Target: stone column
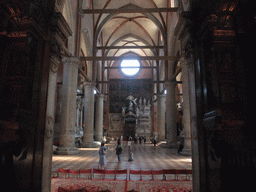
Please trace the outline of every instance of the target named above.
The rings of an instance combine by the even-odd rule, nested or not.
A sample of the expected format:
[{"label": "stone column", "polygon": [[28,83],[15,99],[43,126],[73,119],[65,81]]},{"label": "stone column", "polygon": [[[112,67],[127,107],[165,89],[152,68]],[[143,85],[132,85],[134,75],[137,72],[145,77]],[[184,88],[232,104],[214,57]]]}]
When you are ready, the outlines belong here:
[{"label": "stone column", "polygon": [[77,103],[76,110],[76,135],[79,129],[79,124],[80,110],[79,98],[77,98],[77,102],[76,105]]},{"label": "stone column", "polygon": [[55,99],[56,92],[57,78],[57,72],[60,61],[59,57],[52,56],[50,60],[50,68],[49,72],[48,91],[47,101],[46,112],[46,120],[44,138],[43,160],[42,171],[42,183],[43,183],[42,187],[42,191],[44,192],[48,192],[51,188],[51,181],[52,159],[53,147],[54,125],[55,119],[54,121]]},{"label": "stone column", "polygon": [[61,99],[62,87],[62,83],[57,83],[56,92],[56,103],[55,107],[56,106],[55,110],[57,111],[55,111],[56,115],[55,117],[54,134],[54,141],[59,142],[60,134],[60,127],[61,111]]},{"label": "stone column", "polygon": [[183,122],[184,128],[183,126],[184,132],[184,147],[181,153],[181,155],[188,155],[188,156],[192,155],[191,144],[191,126],[190,121],[191,123],[190,114],[190,100],[189,85],[188,68],[187,61],[183,58],[180,59],[180,60],[182,71],[182,76],[183,94]]},{"label": "stone column", "polygon": [[161,140],[165,140],[165,94],[158,94],[157,97],[157,126],[158,134],[158,138],[159,142]]},{"label": "stone column", "polygon": [[81,104],[80,113],[80,124],[79,127],[80,125],[80,130],[83,131],[83,104]]},{"label": "stone column", "polygon": [[178,142],[177,131],[176,112],[177,112],[176,99],[176,95],[175,90],[176,86],[176,82],[174,81],[175,82],[170,82],[166,83],[166,87],[165,85],[167,91],[166,100],[166,114],[167,132],[167,146],[172,148],[176,148],[178,147],[177,140]]},{"label": "stone column", "polygon": [[82,115],[83,111],[82,110],[83,106],[82,105],[82,100],[81,96],[77,96],[77,102],[76,117],[76,135],[78,136],[82,135],[80,133],[82,130],[82,117],[83,119]]},{"label": "stone column", "polygon": [[94,142],[93,138],[94,134],[94,94],[95,84],[90,82],[85,82],[84,85],[84,102],[83,100],[84,106],[84,123],[85,125],[83,135],[83,147],[94,147]]},{"label": "stone column", "polygon": [[152,121],[153,124],[152,125],[153,127],[152,128],[153,136],[156,140],[158,135],[157,132],[157,102],[153,102],[152,106],[153,108],[153,112],[152,117],[153,123]]},{"label": "stone column", "polygon": [[95,116],[96,114],[95,121],[95,140],[98,141],[103,141],[103,111],[104,95],[102,94],[97,94],[96,97],[96,111]]},{"label": "stone column", "polygon": [[61,122],[60,139],[59,146],[56,151],[57,154],[67,155],[72,154],[76,154],[80,151],[75,147],[75,133],[76,111],[76,103],[77,89],[78,69],[80,62],[79,58],[75,57],[64,57],[63,62],[63,79],[62,92],[62,96],[61,103],[62,101],[61,116]]}]

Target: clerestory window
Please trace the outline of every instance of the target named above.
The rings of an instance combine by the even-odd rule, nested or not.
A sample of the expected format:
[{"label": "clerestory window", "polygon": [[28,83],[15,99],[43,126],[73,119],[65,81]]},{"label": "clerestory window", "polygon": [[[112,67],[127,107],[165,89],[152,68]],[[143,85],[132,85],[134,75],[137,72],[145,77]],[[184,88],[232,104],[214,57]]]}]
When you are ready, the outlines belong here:
[{"label": "clerestory window", "polygon": [[120,65],[120,66],[122,73],[128,76],[132,76],[136,75],[139,72],[140,68],[140,62],[137,60],[123,60]]}]

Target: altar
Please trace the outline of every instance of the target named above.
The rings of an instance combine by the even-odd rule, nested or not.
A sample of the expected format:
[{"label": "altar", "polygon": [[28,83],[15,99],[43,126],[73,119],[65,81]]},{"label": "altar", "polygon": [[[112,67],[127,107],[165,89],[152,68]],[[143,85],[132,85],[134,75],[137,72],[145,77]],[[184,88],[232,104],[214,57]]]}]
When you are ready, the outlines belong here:
[{"label": "altar", "polygon": [[110,118],[109,125],[108,136],[111,137],[119,137],[123,136],[124,140],[126,140],[130,135],[133,139],[136,136],[141,136],[146,137],[149,141],[149,137],[153,136],[152,126],[151,115],[151,106],[150,101],[145,98],[135,98],[131,95],[129,95],[126,99],[126,103],[123,103],[122,112],[120,113],[110,113],[109,120]]}]

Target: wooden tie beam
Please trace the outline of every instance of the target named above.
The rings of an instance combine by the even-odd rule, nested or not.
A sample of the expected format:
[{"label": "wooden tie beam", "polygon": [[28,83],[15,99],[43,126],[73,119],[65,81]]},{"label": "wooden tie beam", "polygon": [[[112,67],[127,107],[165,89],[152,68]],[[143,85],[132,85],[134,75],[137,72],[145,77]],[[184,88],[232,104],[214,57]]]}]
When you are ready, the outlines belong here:
[{"label": "wooden tie beam", "polygon": [[100,46],[98,47],[96,48],[98,49],[164,49],[164,46]]},{"label": "wooden tie beam", "polygon": [[[119,84],[119,82],[107,81],[96,81],[96,83],[101,84]],[[148,84],[161,83],[166,83],[166,81],[152,81],[147,83],[150,83]]]},{"label": "wooden tie beam", "polygon": [[101,60],[102,62],[102,60],[106,61],[121,60],[179,60],[179,57],[167,56],[123,56],[115,57],[111,56],[109,57],[80,57],[80,60],[83,61],[97,61]]},{"label": "wooden tie beam", "polygon": [[[96,81],[96,83],[101,84],[119,84],[119,82],[107,81]],[[166,83],[170,81],[150,81],[152,82],[147,82],[151,84],[158,83]],[[182,84],[182,81],[176,81],[177,84]]]},{"label": "wooden tie beam", "polygon": [[[134,68],[147,69],[158,68],[155,66],[141,66],[137,67],[133,66],[135,67],[131,66],[126,66],[128,67],[122,67],[125,68]],[[121,67],[117,66],[119,67],[104,67],[104,69],[118,69]]]},{"label": "wooden tie beam", "polygon": [[121,9],[84,9],[82,10],[82,14],[101,14],[118,13],[150,13],[159,12],[157,13],[166,12],[177,12],[178,8],[131,8],[133,9],[127,8],[123,8]]}]

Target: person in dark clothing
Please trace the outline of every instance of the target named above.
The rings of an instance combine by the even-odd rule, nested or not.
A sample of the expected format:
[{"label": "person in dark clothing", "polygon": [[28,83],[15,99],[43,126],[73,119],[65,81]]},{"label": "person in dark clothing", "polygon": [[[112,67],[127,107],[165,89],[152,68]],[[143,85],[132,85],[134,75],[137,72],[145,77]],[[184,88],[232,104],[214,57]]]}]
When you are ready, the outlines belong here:
[{"label": "person in dark clothing", "polygon": [[180,154],[180,153],[184,147],[184,131],[182,131],[179,136],[178,139],[179,137],[179,143],[178,141],[179,145],[178,152],[176,153]]},{"label": "person in dark clothing", "polygon": [[156,147],[156,142],[157,144],[155,137],[153,140],[154,147]]},{"label": "person in dark clothing", "polygon": [[119,140],[116,148],[116,154],[118,158],[118,162],[122,162],[121,161],[122,147],[120,142]]}]

